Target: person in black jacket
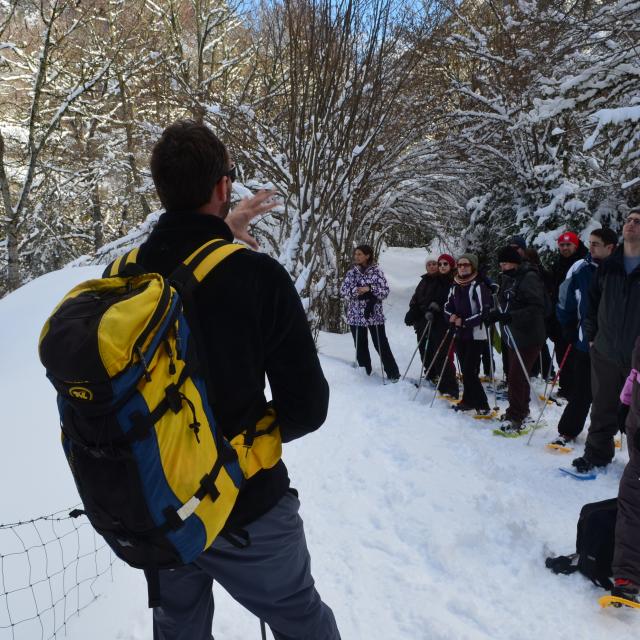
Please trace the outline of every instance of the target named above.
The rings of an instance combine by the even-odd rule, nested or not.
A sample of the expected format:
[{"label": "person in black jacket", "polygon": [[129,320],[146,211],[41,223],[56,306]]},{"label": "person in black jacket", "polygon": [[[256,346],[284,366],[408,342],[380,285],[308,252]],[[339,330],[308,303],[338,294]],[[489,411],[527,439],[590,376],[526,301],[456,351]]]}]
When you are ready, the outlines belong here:
[{"label": "person in black jacket", "polygon": [[618,247],[609,258],[600,265],[590,285],[588,314],[584,324],[584,330],[590,346],[592,391],[593,395],[588,435],[583,456],[575,459],[572,463],[580,473],[610,464],[615,452],[614,437],[618,430],[617,414],[619,395],[631,366],[631,356],[636,339],[640,334],[640,207],[636,207],[629,212],[623,227],[623,245]]},{"label": "person in black jacket", "polygon": [[443,308],[453,281],[453,272],[448,255],[442,254],[437,262],[438,271],[434,273],[427,272],[422,277],[410,301],[409,309],[405,317],[405,325],[414,327],[425,374],[428,372],[428,377],[431,382],[438,385],[440,392],[457,399],[460,393],[454,365],[449,359],[446,347],[441,348],[439,353],[437,353],[447,330],[448,324],[444,317]]},{"label": "person in black jacket", "polygon": [[[499,321],[503,328],[502,345],[507,349],[509,370],[507,374],[509,407],[501,417],[502,423],[499,429],[506,435],[516,435],[522,431],[523,423],[529,412],[530,384],[529,375],[532,367],[546,338],[544,318],[545,302],[543,281],[537,270],[528,262],[523,262],[518,252],[513,247],[507,246],[498,252],[498,261],[502,273],[500,281],[499,306],[489,313],[490,322]],[[523,364],[528,374],[523,371]]]},{"label": "person in black jacket", "polygon": [[[283,443],[298,438],[320,428],[326,417],[329,393],[300,299],[287,272],[277,261],[261,253],[248,250],[235,252],[201,282],[186,313],[200,326],[213,396],[212,411],[219,427],[229,440],[262,417],[267,406],[263,388],[268,377]],[[153,609],[154,640],[210,640],[213,611],[212,581],[216,580],[239,602],[270,626],[275,638],[340,639],[332,610],[324,604],[314,586],[296,492],[291,486],[285,464],[281,459],[274,468],[262,470],[245,484],[224,529],[231,531],[242,529],[249,535],[250,546],[239,549],[220,535],[193,564],[160,573],[161,606]],[[182,260],[207,241],[217,237],[232,242],[235,236],[257,246],[246,230],[251,219],[274,206],[268,191],[241,202],[227,217],[235,168],[223,143],[204,125],[181,120],[166,129],[152,151],[151,173],[165,211],[140,249],[137,261],[147,269],[168,276]]]},{"label": "person in black jacket", "polygon": [[[549,313],[545,317],[545,327],[548,338],[550,335],[550,325],[555,325],[557,331],[557,323],[551,301],[555,298],[555,279],[551,272],[544,268],[538,253],[534,248],[530,247],[525,250],[523,260],[528,261],[531,266],[536,269],[542,279],[549,304]],[[532,377],[539,376],[545,380],[552,379],[555,375],[553,365],[546,338],[541,349],[539,357],[534,364],[531,373]]]}]

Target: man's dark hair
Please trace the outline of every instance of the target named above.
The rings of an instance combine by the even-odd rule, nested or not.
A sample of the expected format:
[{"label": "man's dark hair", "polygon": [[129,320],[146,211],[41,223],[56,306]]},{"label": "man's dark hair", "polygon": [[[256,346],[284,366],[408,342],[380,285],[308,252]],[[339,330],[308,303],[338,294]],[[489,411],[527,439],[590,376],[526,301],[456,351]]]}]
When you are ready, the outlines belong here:
[{"label": "man's dark hair", "polygon": [[206,125],[189,120],[180,120],[167,127],[153,148],[150,165],[152,177],[161,203],[167,211],[186,210],[195,210],[208,202],[214,187],[228,168],[228,154],[225,146]]},{"label": "man's dark hair", "polygon": [[590,234],[597,237],[602,240],[602,241],[605,246],[610,245],[618,245],[618,236],[612,229],[608,228],[600,228],[600,229],[591,230]]},{"label": "man's dark hair", "polygon": [[368,260],[367,264],[369,265],[373,263],[374,259],[374,253],[373,248],[369,245],[362,244],[357,246],[354,250],[354,252],[359,250],[367,256]]}]

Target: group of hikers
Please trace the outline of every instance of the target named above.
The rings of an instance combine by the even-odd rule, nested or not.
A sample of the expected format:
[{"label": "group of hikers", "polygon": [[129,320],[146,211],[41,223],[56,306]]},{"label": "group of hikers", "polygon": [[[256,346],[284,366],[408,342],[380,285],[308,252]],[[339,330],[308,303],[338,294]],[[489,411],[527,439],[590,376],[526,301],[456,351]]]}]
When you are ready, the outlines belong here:
[{"label": "group of hikers", "polygon": [[[58,394],[63,446],[84,506],[84,513],[118,556],[146,572],[155,640],[212,640],[213,580],[261,620],[263,639],[269,626],[275,639],[340,640],[335,615],[316,589],[296,492],[281,456],[283,444],[318,430],[327,418],[329,391],[301,300],[288,273],[275,259],[233,243],[235,238],[257,249],[248,224],[280,203],[274,191],[263,191],[230,207],[236,169],[228,149],[205,124],[183,119],[167,127],[153,148],[149,168],[164,211],[144,243],[107,266],[104,278],[85,282],[70,291],[43,326],[39,355]],[[579,471],[608,465],[614,454],[613,435],[626,425],[631,458],[620,485],[615,562],[616,593],[639,602],[640,573],[640,342],[640,207],[628,213],[621,247],[608,229],[593,230],[587,250],[571,231],[559,236],[559,257],[550,276],[519,236],[497,253],[501,276],[495,283],[483,274],[473,253],[429,259],[405,320],[416,332],[425,376],[453,399],[461,394],[452,354],[461,362],[463,392],[457,411],[491,412],[479,375],[481,360],[492,369],[491,332],[502,336],[509,404],[501,425],[505,434],[522,432],[528,411],[530,373],[543,352],[542,372],[552,376],[549,354],[544,355],[547,336],[554,341],[562,392],[569,400],[559,427],[558,441],[569,442],[579,434],[592,401],[590,430],[584,455],[573,462]],[[368,342],[369,333],[389,380],[401,378],[385,332],[382,304],[390,289],[369,245],[355,249],[354,264],[342,285],[359,365],[372,374]],[[269,381],[272,399],[265,398],[265,377]]]},{"label": "group of hikers", "polygon": [[[404,323],[414,328],[422,363],[421,378],[427,378],[458,412],[473,412],[477,418],[496,418],[501,422],[495,433],[509,437],[518,437],[538,426],[529,417],[532,377],[539,375],[552,385],[558,384],[555,402],[566,401],[551,447],[570,452],[590,413],[590,422],[583,454],[571,461],[576,474],[591,474],[605,468],[614,458],[616,433],[626,432],[630,458],[620,482],[613,568],[615,583],[612,594],[640,604],[640,454],[640,207],[631,208],[622,228],[622,242],[611,228],[591,229],[586,247],[575,232],[565,230],[557,239],[558,252],[549,271],[544,268],[535,249],[528,247],[523,236],[514,236],[494,256],[500,273],[495,280],[486,274],[476,254],[428,256],[425,271],[411,299]],[[385,332],[382,302],[389,294],[388,284],[368,244],[355,249],[354,263],[341,286],[341,295],[349,301],[347,318],[355,342],[357,363],[371,375],[371,361],[367,345],[367,329],[390,381],[397,381],[400,375]],[[500,416],[490,404],[480,376],[482,364],[485,382],[490,379],[494,390],[506,385],[508,406]],[[499,383],[494,376],[493,343],[501,346],[504,382]],[[543,396],[543,403],[553,396]],[[461,376],[456,371],[456,358]]]}]

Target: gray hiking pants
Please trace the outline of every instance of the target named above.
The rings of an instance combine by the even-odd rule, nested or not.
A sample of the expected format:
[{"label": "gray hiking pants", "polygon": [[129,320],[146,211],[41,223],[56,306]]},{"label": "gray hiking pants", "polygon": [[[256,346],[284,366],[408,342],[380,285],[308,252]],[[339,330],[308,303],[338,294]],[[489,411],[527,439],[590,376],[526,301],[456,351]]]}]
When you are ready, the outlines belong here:
[{"label": "gray hiking pants", "polygon": [[630,459],[624,470],[619,486],[618,503],[618,510],[616,523],[614,556],[612,565],[614,577],[627,579],[640,585],[640,452],[634,445],[634,438],[638,427],[627,422],[627,441]]},{"label": "gray hiking pants", "polygon": [[619,403],[619,396],[629,372],[628,368],[621,367],[606,358],[593,347],[590,352],[591,360],[591,376],[592,396],[591,419],[584,453],[591,458],[596,464],[605,465],[611,462],[614,456],[614,437],[618,430],[617,419],[617,411]]},{"label": "gray hiking pants", "polygon": [[[162,606],[153,609],[153,640],[212,640],[212,623],[214,608],[212,585],[214,579],[237,601],[256,616],[268,624],[276,640],[341,640],[332,610],[323,602],[315,588],[310,569],[310,557],[307,549],[302,520],[298,514],[299,500],[289,490],[274,508],[244,528],[250,534],[251,544],[247,548],[239,549],[220,537],[193,563],[177,569],[160,571],[160,591]],[[256,619],[256,637],[259,632]]]}]

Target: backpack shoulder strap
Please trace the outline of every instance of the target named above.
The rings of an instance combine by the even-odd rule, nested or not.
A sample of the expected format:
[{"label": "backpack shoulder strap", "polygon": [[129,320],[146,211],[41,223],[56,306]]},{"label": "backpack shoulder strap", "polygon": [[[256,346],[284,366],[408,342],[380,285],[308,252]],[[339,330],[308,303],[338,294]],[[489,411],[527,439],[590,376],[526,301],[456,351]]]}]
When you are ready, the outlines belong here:
[{"label": "backpack shoulder strap", "polygon": [[137,256],[138,256],[139,247],[136,247],[119,257],[108,266],[103,273],[103,277],[112,277],[122,275],[132,275],[129,273],[125,273],[126,269],[130,270],[132,265],[136,265]]},{"label": "backpack shoulder strap", "polygon": [[191,293],[205,277],[223,261],[235,252],[245,249],[244,245],[231,243],[219,238],[216,238],[206,243],[197,249],[184,260],[174,271],[170,276],[168,280],[178,283],[184,293]]},{"label": "backpack shoulder strap", "polygon": [[[193,252],[174,270],[169,279],[182,285],[182,289],[190,292],[217,266],[226,258],[237,251],[245,249],[243,245],[231,243],[219,238],[216,238],[204,244]],[[145,271],[143,267],[137,263],[139,248],[138,246],[119,257],[108,266],[103,273],[103,277],[121,276],[139,274]]]}]

